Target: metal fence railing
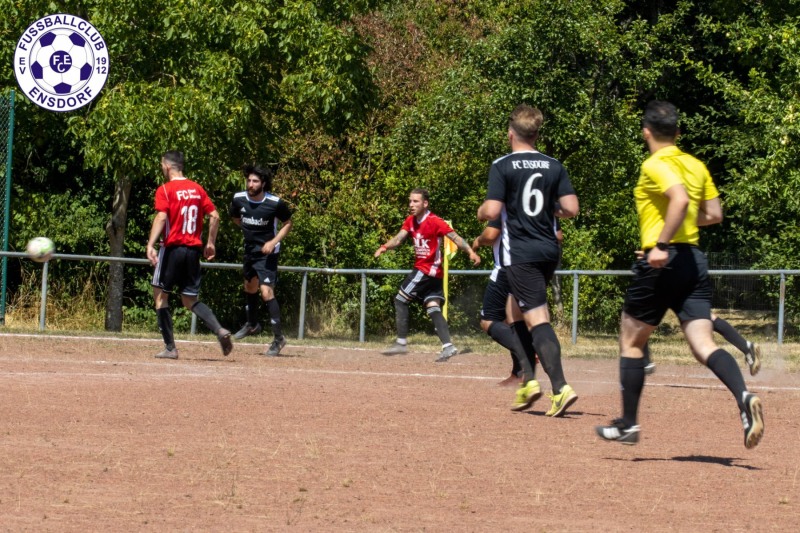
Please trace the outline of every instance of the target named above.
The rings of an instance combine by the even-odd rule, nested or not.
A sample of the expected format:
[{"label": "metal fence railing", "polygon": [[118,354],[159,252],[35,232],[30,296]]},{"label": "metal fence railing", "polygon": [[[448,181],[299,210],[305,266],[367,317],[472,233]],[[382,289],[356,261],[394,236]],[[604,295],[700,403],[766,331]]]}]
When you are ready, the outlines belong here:
[{"label": "metal fence railing", "polygon": [[[302,274],[299,308],[298,331],[298,339],[303,339],[305,335],[308,278],[309,274],[356,276],[360,277],[359,342],[364,342],[366,333],[367,277],[394,274],[407,274],[410,270],[312,268],[308,267],[279,266],[279,270],[285,272],[293,272]],[[800,270],[785,270],[709,270],[711,277],[738,276],[745,277],[754,276],[777,277],[779,282],[779,295],[777,305],[777,343],[782,344],[784,339],[787,277],[800,275]],[[572,307],[571,330],[573,344],[577,342],[578,332],[580,281],[581,277],[602,276],[631,276],[632,272],[625,270],[558,270],[555,275],[572,278]],[[54,254],[53,260],[85,261],[96,262],[119,262],[136,265],[150,265],[146,259],[64,254]],[[43,332],[46,328],[46,308],[48,293],[48,263],[44,263],[42,271],[39,319],[39,330]],[[488,276],[491,271],[485,270],[450,270],[450,276]],[[241,263],[202,263],[202,268],[241,270]],[[1,257],[28,258],[25,253],[0,251]],[[191,333],[196,333],[196,317],[192,315]]]}]

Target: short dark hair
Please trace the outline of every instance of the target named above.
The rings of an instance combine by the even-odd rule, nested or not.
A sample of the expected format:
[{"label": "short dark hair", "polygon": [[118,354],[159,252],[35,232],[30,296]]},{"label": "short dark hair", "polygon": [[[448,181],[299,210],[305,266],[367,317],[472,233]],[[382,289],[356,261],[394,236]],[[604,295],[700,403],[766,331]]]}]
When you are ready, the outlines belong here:
[{"label": "short dark hair", "polygon": [[274,174],[273,170],[268,167],[263,167],[258,164],[248,164],[243,167],[243,177],[246,179],[253,174],[259,177],[266,191],[271,191],[272,187],[272,181]]},{"label": "short dark hair", "polygon": [[654,100],[647,104],[642,120],[642,126],[650,130],[656,140],[666,141],[675,139],[679,132],[678,125],[679,114],[676,108],[671,102]]},{"label": "short dark hair", "polygon": [[526,104],[519,104],[512,112],[509,118],[509,127],[520,137],[524,140],[531,143],[535,142],[538,136],[541,127],[543,123],[543,114],[539,109]]},{"label": "short dark hair", "polygon": [[178,171],[183,171],[185,162],[184,156],[183,152],[171,150],[173,151],[166,151],[162,156],[162,160],[166,162],[168,166]]},{"label": "short dark hair", "polygon": [[429,192],[427,189],[421,188],[415,188],[409,193],[412,194],[419,194],[421,195],[423,200],[425,201],[429,201]]}]

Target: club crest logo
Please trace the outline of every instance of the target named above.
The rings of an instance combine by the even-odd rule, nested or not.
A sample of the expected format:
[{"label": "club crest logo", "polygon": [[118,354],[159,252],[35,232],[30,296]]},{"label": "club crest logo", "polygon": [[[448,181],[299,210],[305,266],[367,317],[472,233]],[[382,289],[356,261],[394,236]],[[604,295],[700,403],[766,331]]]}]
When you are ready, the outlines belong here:
[{"label": "club crest logo", "polygon": [[39,106],[50,111],[63,112],[75,110],[87,104],[97,97],[107,81],[110,65],[107,46],[101,34],[88,22],[77,16],[66,14],[56,14],[41,18],[30,25],[17,42],[14,59],[14,70],[20,88],[30,100]]}]

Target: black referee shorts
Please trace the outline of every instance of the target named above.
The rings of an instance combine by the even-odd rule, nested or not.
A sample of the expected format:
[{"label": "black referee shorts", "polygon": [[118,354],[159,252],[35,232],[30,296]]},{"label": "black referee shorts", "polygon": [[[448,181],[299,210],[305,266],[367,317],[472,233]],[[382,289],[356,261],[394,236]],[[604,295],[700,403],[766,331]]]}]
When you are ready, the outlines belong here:
[{"label": "black referee shorts", "polygon": [[658,269],[653,268],[647,263],[646,256],[635,263],[633,269],[634,277],[627,291],[622,309],[630,316],[652,326],[657,326],[670,308],[682,322],[698,319],[710,319],[712,290],[708,272],[707,258],[698,247],[687,244],[671,244],[669,248],[669,260],[665,267]]}]

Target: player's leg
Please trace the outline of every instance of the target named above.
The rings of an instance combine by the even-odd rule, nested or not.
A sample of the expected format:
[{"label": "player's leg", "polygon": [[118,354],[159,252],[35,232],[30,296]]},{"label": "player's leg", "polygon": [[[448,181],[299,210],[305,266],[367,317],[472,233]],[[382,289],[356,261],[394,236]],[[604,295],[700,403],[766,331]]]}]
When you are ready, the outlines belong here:
[{"label": "player's leg", "polygon": [[286,343],[286,339],[283,334],[280,313],[280,307],[274,292],[274,285],[262,284],[260,287],[261,297],[266,304],[270,319],[270,323],[273,334],[273,340],[265,353],[269,356],[278,356]]},{"label": "player's leg", "polygon": [[397,337],[394,343],[386,349],[381,352],[384,355],[399,355],[407,353],[408,347],[408,343],[407,339],[409,331],[409,304],[416,299],[420,284],[426,276],[414,268],[406,277],[402,282],[393,300],[396,314],[396,327]]},{"label": "player's leg", "polygon": [[745,339],[732,325],[725,320],[712,313],[711,318],[713,326],[713,330],[723,336],[725,340],[734,345],[737,349],[743,353],[751,375],[754,376],[759,372],[761,365],[761,351],[758,345]]},{"label": "player's leg", "polygon": [[442,348],[435,361],[438,362],[446,362],[452,357],[458,354],[458,350],[452,343],[449,330],[449,326],[442,312],[442,306],[444,302],[443,292],[439,291],[431,291],[424,301],[425,310],[432,321],[437,335],[442,345]]},{"label": "player's leg", "polygon": [[178,351],[175,344],[172,318],[169,306],[169,294],[168,290],[171,288],[171,277],[167,271],[169,260],[169,255],[166,247],[160,247],[158,255],[158,262],[154,270],[154,274],[151,283],[153,291],[154,305],[156,311],[158,328],[162,335],[165,347],[162,351],[155,355],[156,358],[178,359]]},{"label": "player's leg", "polygon": [[550,378],[552,388],[551,401],[551,408],[546,412],[546,416],[558,417],[563,415],[567,408],[577,400],[578,396],[565,379],[561,361],[561,345],[550,323],[550,317],[547,305],[547,284],[555,269],[555,261],[546,263],[529,263],[507,266],[506,270],[512,294],[519,305],[526,325],[531,335],[533,349],[538,356],[543,368]]},{"label": "player's leg", "polygon": [[258,260],[259,256],[254,257],[247,254],[244,259],[243,268],[246,317],[246,322],[240,330],[235,333],[234,338],[238,340],[250,335],[256,335],[260,333],[262,329],[260,321],[260,313],[261,299],[259,293],[259,277],[257,272],[254,267],[254,262]]},{"label": "player's leg", "polygon": [[[669,284],[660,284],[659,279],[665,269],[654,269],[647,264],[646,259],[642,256],[633,267],[634,277],[626,292],[621,318],[619,339],[620,349],[620,378],[622,402],[622,416],[612,421],[610,425],[595,427],[597,434],[605,440],[616,441],[626,444],[636,444],[639,439],[638,410],[645,381],[643,350],[650,336],[661,321],[668,308]],[[659,290],[662,285],[666,286],[666,290]]]},{"label": "player's leg", "polygon": [[[480,323],[481,329],[499,344],[509,350],[512,360],[512,367],[511,374],[498,384],[502,385],[519,385],[522,371],[521,358],[525,357],[524,350],[517,335],[515,330],[511,328],[507,322],[507,315],[508,285],[503,272],[500,270],[492,274],[484,292],[482,307],[480,311],[481,318]],[[533,379],[531,373],[528,379]]]},{"label": "player's leg", "polygon": [[182,273],[180,281],[182,302],[184,306],[195,314],[206,326],[210,330],[217,335],[223,355],[227,356],[232,350],[231,332],[222,327],[212,310],[204,303],[199,300],[199,293],[201,282],[201,271],[200,262],[201,252],[197,249],[181,247],[182,251]]}]

